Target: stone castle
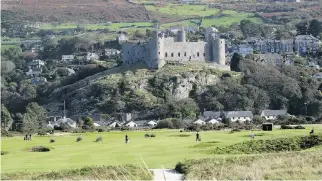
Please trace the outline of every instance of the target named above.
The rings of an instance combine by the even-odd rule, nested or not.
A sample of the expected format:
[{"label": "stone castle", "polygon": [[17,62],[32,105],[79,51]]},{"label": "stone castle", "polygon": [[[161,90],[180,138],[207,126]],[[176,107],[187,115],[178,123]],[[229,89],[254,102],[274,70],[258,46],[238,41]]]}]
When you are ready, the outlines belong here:
[{"label": "stone castle", "polygon": [[145,62],[149,68],[156,69],[162,68],[166,63],[171,61],[180,62],[196,61],[203,62],[211,62],[215,63],[219,65],[225,65],[225,39],[221,39],[216,36],[215,33],[207,33],[204,41],[192,42],[187,42],[184,27],[178,32],[176,40],[174,37],[166,37],[164,33],[159,33],[157,26],[151,40],[145,43],[127,43],[123,44],[122,48],[123,54],[123,60],[125,64],[130,64],[138,62]]}]

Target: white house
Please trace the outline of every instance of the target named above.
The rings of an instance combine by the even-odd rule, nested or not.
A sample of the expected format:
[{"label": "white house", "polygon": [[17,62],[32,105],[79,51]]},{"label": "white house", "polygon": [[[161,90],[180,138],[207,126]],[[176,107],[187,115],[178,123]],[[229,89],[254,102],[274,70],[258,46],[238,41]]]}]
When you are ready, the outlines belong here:
[{"label": "white house", "polygon": [[151,127],[154,127],[158,124],[154,121],[150,121],[146,123],[148,124],[147,125]]},{"label": "white house", "polygon": [[317,73],[312,76],[312,77],[316,79],[322,79],[322,73]]},{"label": "white house", "polygon": [[115,49],[105,49],[105,56],[111,56],[116,55],[120,55],[121,53],[119,50]]},{"label": "white house", "polygon": [[68,61],[73,61],[74,59],[74,55],[62,55],[62,61],[65,61],[63,62]]},{"label": "white house", "polygon": [[208,124],[216,124],[220,122],[216,119],[213,118],[208,120],[205,122]]},{"label": "white house", "polygon": [[277,116],[280,116],[287,115],[287,111],[285,110],[263,110],[260,116],[266,119],[267,120],[273,120],[277,118]]},{"label": "white house", "polygon": [[27,64],[33,68],[40,68],[45,65],[45,62],[41,60],[37,59],[38,60],[31,60],[33,61]]},{"label": "white house", "polygon": [[69,118],[64,117],[59,119],[58,119],[56,123],[55,121],[55,125],[61,127],[65,126],[69,126],[71,128],[75,128],[77,127],[77,123],[71,119]]},{"label": "white house", "polygon": [[115,128],[116,127],[120,127],[122,124],[116,121],[114,121],[112,122],[107,126]]},{"label": "white house", "polygon": [[138,127],[137,123],[133,122],[134,121],[130,121],[124,124],[125,126],[133,128],[134,127]]},{"label": "white house", "polygon": [[39,76],[42,72],[42,68],[34,68],[32,69],[29,65],[29,69],[27,73],[26,71],[26,75],[32,75]]},{"label": "white house", "polygon": [[119,43],[124,42],[128,40],[128,37],[126,35],[122,34],[120,35],[115,39],[119,42]]},{"label": "white house", "polygon": [[206,122],[200,119],[197,120],[193,122],[195,124],[202,125],[206,124]]},{"label": "white house", "polygon": [[253,115],[251,111],[229,111],[231,112],[227,112],[226,118],[230,119],[231,122],[235,122],[239,120],[240,121],[244,122],[245,121],[251,121],[253,119]]},{"label": "white house", "polygon": [[99,58],[99,56],[95,53],[87,53],[86,59],[87,61],[98,60]]}]

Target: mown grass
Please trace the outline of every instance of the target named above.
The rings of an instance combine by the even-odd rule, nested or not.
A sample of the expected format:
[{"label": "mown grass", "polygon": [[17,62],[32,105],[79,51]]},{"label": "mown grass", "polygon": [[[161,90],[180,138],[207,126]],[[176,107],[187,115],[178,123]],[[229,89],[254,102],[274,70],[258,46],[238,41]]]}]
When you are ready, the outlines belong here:
[{"label": "mown grass", "polygon": [[241,156],[220,157],[208,159],[187,160],[181,163],[177,164],[176,169],[185,174],[185,179],[190,180],[319,180],[322,176],[322,150],[314,152],[293,152],[269,154],[264,154]]},{"label": "mown grass", "polygon": [[[54,136],[55,144],[50,143],[51,136],[34,136],[32,141],[24,141],[22,137],[3,137],[1,141],[2,150],[9,153],[1,156],[1,173],[7,173],[20,171],[37,172],[54,171],[73,168],[81,168],[85,166],[120,165],[127,164],[140,165],[143,159],[149,168],[174,168],[175,164],[187,158],[191,159],[215,157],[224,157],[227,155],[216,155],[209,153],[217,147],[224,147],[250,140],[246,135],[250,135],[250,131],[243,131],[231,134],[227,131],[221,131],[201,132],[202,143],[195,142],[195,133],[191,132],[181,133],[177,130],[161,130],[152,132],[157,136],[153,139],[145,139],[144,134],[151,134],[152,131],[109,132],[76,134],[61,136]],[[309,125],[306,130],[276,130],[269,132],[260,137],[255,137],[255,139],[274,139],[282,137],[297,136],[308,135],[309,130],[314,126],[316,132],[322,132],[322,127],[317,125]],[[29,152],[25,150],[39,145],[54,148],[47,152]],[[124,143],[124,137],[127,132],[131,141],[129,145]],[[204,144],[204,142],[216,142],[207,147],[199,147],[195,145]],[[102,136],[102,142],[94,142],[98,136]],[[80,142],[75,141],[79,135],[84,139]],[[183,134],[192,135],[187,137],[179,137]],[[264,133],[261,131],[255,131],[255,134]],[[174,138],[173,135],[179,135]]]},{"label": "mown grass", "polygon": [[150,180],[153,178],[153,174],[146,168],[145,169],[143,164],[141,167],[130,165],[126,165],[122,166],[97,166],[85,167],[78,169],[72,169],[56,171],[48,172],[41,172],[37,173],[27,172],[22,172],[6,173],[1,175],[3,180]]}]

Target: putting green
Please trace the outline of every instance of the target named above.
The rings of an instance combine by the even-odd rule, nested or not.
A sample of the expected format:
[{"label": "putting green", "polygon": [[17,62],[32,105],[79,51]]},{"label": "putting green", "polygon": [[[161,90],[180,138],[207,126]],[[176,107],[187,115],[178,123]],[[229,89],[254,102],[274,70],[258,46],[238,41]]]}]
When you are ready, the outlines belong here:
[{"label": "putting green", "polygon": [[[130,131],[126,133],[129,135],[130,141],[129,145],[124,143],[125,132],[111,132],[97,133],[75,134],[55,136],[34,136],[32,141],[24,141],[22,137],[18,137],[2,138],[2,151],[9,152],[5,155],[2,155],[1,168],[2,172],[28,171],[33,172],[68,169],[71,168],[80,168],[85,166],[98,165],[143,164],[143,161],[150,168],[173,168],[177,162],[187,159],[221,156],[226,155],[212,155],[207,152],[215,147],[221,147],[244,141],[249,140],[250,131],[244,131],[231,134],[227,131],[217,131],[201,132],[202,143],[196,142],[194,132],[189,133],[185,132],[181,133],[177,130],[166,130],[160,131],[146,132],[150,134],[153,133],[157,136],[153,138],[144,138],[145,131]],[[276,130],[269,132],[255,131],[255,134],[264,133],[260,136],[255,136],[255,139],[272,139],[278,137],[284,137],[298,135],[308,135],[309,132],[313,125],[309,125],[306,130]],[[27,149],[34,146],[44,146],[52,148],[50,152],[28,152]],[[103,136],[103,142],[94,142],[98,136]],[[314,125],[316,132],[322,132],[322,127]],[[76,142],[77,136],[82,136],[83,141]],[[55,144],[48,141],[52,138],[56,139]]]}]

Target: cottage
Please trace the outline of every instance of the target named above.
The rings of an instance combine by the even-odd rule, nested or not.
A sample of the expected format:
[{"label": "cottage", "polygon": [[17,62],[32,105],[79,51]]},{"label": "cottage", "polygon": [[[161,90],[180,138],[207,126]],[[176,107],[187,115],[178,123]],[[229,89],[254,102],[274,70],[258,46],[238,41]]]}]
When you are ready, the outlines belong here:
[{"label": "cottage", "polygon": [[220,121],[216,119],[212,118],[205,121],[207,122],[205,123],[210,124],[218,124]]},{"label": "cottage", "polygon": [[98,60],[99,58],[99,56],[95,53],[87,53],[86,60],[89,61]]},{"label": "cottage", "polygon": [[119,50],[115,49],[105,49],[105,56],[109,57],[112,56],[120,55],[121,53]]},{"label": "cottage", "polygon": [[231,112],[227,112],[226,117],[227,118],[232,122],[240,121],[244,122],[245,121],[251,121],[253,119],[253,115],[251,111],[229,111]]},{"label": "cottage", "polygon": [[215,118],[219,118],[223,116],[225,114],[223,112],[217,111],[206,111],[203,113],[203,117],[206,119]]},{"label": "cottage", "polygon": [[73,120],[69,118],[66,118],[64,115],[64,117],[57,120],[57,121],[53,124],[58,127],[63,127],[76,128],[77,126],[76,122]]},{"label": "cottage", "polygon": [[201,125],[205,125],[206,123],[206,122],[200,119],[198,119],[192,123],[195,123],[193,124]]},{"label": "cottage", "polygon": [[27,66],[30,66],[32,68],[40,68],[44,66],[45,64],[45,62],[41,60],[37,59],[38,60],[33,60],[27,64],[29,65]]},{"label": "cottage", "polygon": [[74,60],[74,55],[62,55],[62,61],[65,62],[69,62]]},{"label": "cottage", "polygon": [[150,127],[155,127],[157,124],[158,123],[154,121],[151,121],[147,122],[147,125]]},{"label": "cottage", "polygon": [[312,76],[312,77],[316,79],[322,79],[322,73],[317,73]]},{"label": "cottage", "polygon": [[120,122],[116,121],[112,121],[108,126],[113,128],[118,127],[120,127],[122,124]]},{"label": "cottage", "polygon": [[125,126],[133,128],[136,127],[138,127],[138,124],[132,121],[131,121],[124,123]]},{"label": "cottage", "polygon": [[122,43],[128,41],[128,37],[124,34],[119,35],[116,39],[116,41],[119,41],[117,42]]},{"label": "cottage", "polygon": [[310,52],[312,53],[316,53],[318,51],[319,47],[319,39],[318,39],[311,35],[299,35],[295,37],[295,42],[294,40],[295,46],[295,51],[299,52],[301,55],[306,54]]},{"label": "cottage", "polygon": [[287,115],[287,111],[285,110],[263,110],[260,116],[266,119],[267,120],[273,120],[277,118],[279,116]]}]

